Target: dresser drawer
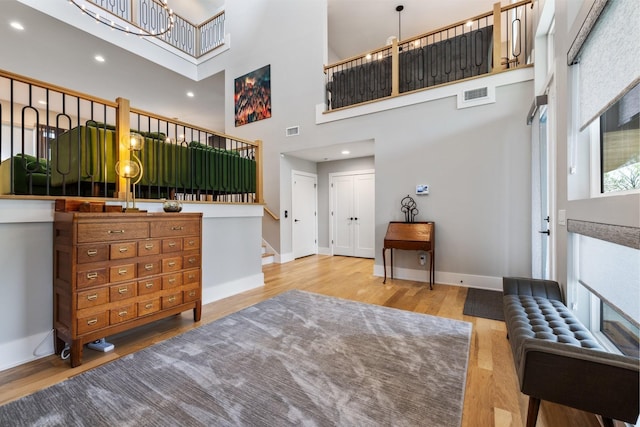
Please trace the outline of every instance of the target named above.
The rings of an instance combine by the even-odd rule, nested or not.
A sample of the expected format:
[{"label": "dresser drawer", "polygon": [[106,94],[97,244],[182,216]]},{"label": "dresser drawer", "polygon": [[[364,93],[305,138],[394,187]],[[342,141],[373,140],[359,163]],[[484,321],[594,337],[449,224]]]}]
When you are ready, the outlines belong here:
[{"label": "dresser drawer", "polygon": [[155,298],[150,300],[144,301],[138,303],[138,316],[142,316],[156,312],[161,309],[161,298]]},{"label": "dresser drawer", "polygon": [[80,335],[96,330],[103,328],[109,325],[109,314],[106,310],[105,312],[98,313],[90,316],[78,318],[77,321],[77,334]]},{"label": "dresser drawer", "polygon": [[131,298],[136,296],[137,287],[137,283],[131,281],[131,283],[109,286],[109,297],[111,302],[120,301],[126,299]]},{"label": "dresser drawer", "polygon": [[109,244],[95,244],[93,245],[83,245],[77,247],[77,260],[78,264],[92,262],[105,261],[109,259]]},{"label": "dresser drawer", "polygon": [[199,286],[194,286],[196,287],[188,288],[183,290],[183,299],[184,303],[194,301],[200,299],[200,290]]},{"label": "dresser drawer", "polygon": [[131,258],[137,256],[137,242],[118,242],[110,245],[110,259],[114,260],[118,259],[122,259]]},{"label": "dresser drawer", "polygon": [[171,258],[167,258],[162,260],[162,272],[165,273],[173,272],[178,271],[182,269],[182,257],[173,257]]},{"label": "dresser drawer", "polygon": [[138,242],[138,255],[141,256],[152,255],[156,255],[160,253],[161,245],[161,240],[145,240]]},{"label": "dresser drawer", "polygon": [[188,268],[195,268],[200,266],[200,258],[201,258],[199,254],[194,254],[192,255],[185,255],[183,258],[183,268],[187,269]]},{"label": "dresser drawer", "polygon": [[182,284],[182,275],[183,274],[179,273],[177,274],[173,274],[167,275],[162,277],[162,289],[168,289],[183,285]]},{"label": "dresser drawer", "polygon": [[150,225],[150,233],[151,237],[182,237],[186,235],[200,235],[200,226],[199,221],[174,219],[167,219],[160,222],[152,222]]},{"label": "dresser drawer", "polygon": [[169,295],[162,297],[162,309],[166,309],[182,304],[182,292],[177,292],[179,293]]},{"label": "dresser drawer", "polygon": [[198,283],[200,279],[200,269],[193,269],[195,270],[190,270],[183,272],[183,284],[187,285],[188,284],[194,283]]},{"label": "dresser drawer", "polygon": [[80,292],[77,293],[77,310],[109,303],[109,288],[100,288],[98,289]]},{"label": "dresser drawer", "polygon": [[144,295],[148,294],[153,293],[162,289],[162,283],[161,278],[157,277],[158,278],[148,279],[138,281],[138,295]]},{"label": "dresser drawer", "polygon": [[183,248],[185,251],[199,249],[200,247],[200,241],[199,237],[195,236],[188,236],[190,237],[185,237],[183,240]]},{"label": "dresser drawer", "polygon": [[110,310],[110,324],[115,324],[119,323],[136,318],[137,316],[137,309],[136,311],[137,304],[132,303]]},{"label": "dresser drawer", "polygon": [[182,247],[183,239],[179,238],[175,238],[171,239],[163,239],[162,242],[162,252],[165,253],[177,252],[182,251]]},{"label": "dresser drawer", "polygon": [[99,285],[104,284],[108,282],[108,270],[105,268],[97,268],[93,269],[84,271],[79,271],[77,274],[77,287],[80,288]]},{"label": "dresser drawer", "polygon": [[138,221],[139,222],[122,221],[110,223],[79,223],[77,226],[77,243],[100,242],[108,242],[120,240],[141,239],[149,237],[149,229],[148,222]]},{"label": "dresser drawer", "polygon": [[130,280],[136,277],[136,264],[125,264],[123,265],[119,265],[110,267],[110,271],[109,276],[111,282],[115,282],[127,280]]},{"label": "dresser drawer", "polygon": [[141,262],[137,264],[137,276],[142,277],[154,275],[158,274],[162,272],[162,265],[160,260],[155,260],[153,261],[149,261]]}]

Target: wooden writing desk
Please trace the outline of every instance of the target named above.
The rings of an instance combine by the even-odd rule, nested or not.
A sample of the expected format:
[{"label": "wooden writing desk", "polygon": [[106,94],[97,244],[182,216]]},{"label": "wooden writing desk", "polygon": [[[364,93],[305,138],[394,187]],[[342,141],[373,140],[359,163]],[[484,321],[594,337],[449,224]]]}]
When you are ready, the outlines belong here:
[{"label": "wooden writing desk", "polygon": [[391,252],[390,266],[391,264],[391,277],[393,280],[393,249],[397,249],[423,251],[429,253],[429,279],[430,289],[432,289],[433,282],[435,281],[434,254],[435,250],[435,222],[416,222],[412,223],[398,222],[390,222],[385,236],[383,249],[384,283],[386,283],[386,250],[390,248]]}]

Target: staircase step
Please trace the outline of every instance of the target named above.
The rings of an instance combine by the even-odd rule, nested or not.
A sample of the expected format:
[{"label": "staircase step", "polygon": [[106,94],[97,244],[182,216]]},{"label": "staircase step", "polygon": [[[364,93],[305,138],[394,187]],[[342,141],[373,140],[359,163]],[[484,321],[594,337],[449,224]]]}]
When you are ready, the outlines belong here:
[{"label": "staircase step", "polygon": [[263,253],[262,256],[262,265],[265,266],[263,265],[273,264],[275,260],[274,259],[274,254],[270,253]]}]

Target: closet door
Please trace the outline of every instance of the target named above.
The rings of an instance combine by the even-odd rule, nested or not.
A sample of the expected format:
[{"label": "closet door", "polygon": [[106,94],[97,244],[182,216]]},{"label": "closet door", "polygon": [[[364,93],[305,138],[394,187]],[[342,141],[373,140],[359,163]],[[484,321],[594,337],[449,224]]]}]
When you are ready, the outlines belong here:
[{"label": "closet door", "polygon": [[371,174],[354,175],[354,209],[355,227],[353,227],[354,237],[354,256],[358,257],[371,258],[375,258],[375,226],[374,222],[375,200],[375,176],[372,172]]},{"label": "closet door", "polygon": [[354,187],[353,176],[349,175],[343,176],[335,176],[332,183],[333,197],[334,202],[333,207],[332,218],[334,235],[333,240],[333,254],[337,255],[354,256],[354,245],[352,237],[352,229],[354,226],[353,199]]},{"label": "closet door", "polygon": [[332,238],[332,253],[336,255],[353,256],[369,258],[375,258],[374,212],[375,206],[375,176],[373,172],[354,172],[352,173],[332,174],[330,181],[331,187],[331,212]]}]

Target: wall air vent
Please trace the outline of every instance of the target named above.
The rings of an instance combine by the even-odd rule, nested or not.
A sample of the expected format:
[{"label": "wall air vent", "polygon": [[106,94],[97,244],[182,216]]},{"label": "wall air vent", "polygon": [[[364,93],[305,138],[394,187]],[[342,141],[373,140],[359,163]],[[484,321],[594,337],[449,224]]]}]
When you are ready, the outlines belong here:
[{"label": "wall air vent", "polygon": [[458,109],[481,105],[495,102],[495,87],[491,86],[469,89],[468,89],[458,93],[457,100],[457,105]]},{"label": "wall air vent", "polygon": [[285,132],[287,137],[300,135],[299,134],[300,132],[300,127],[298,126],[292,126],[294,127],[289,127],[285,129]]},{"label": "wall air vent", "polygon": [[464,91],[464,100],[467,101],[475,99],[487,97],[488,91],[487,87],[486,87],[475,89]]}]

